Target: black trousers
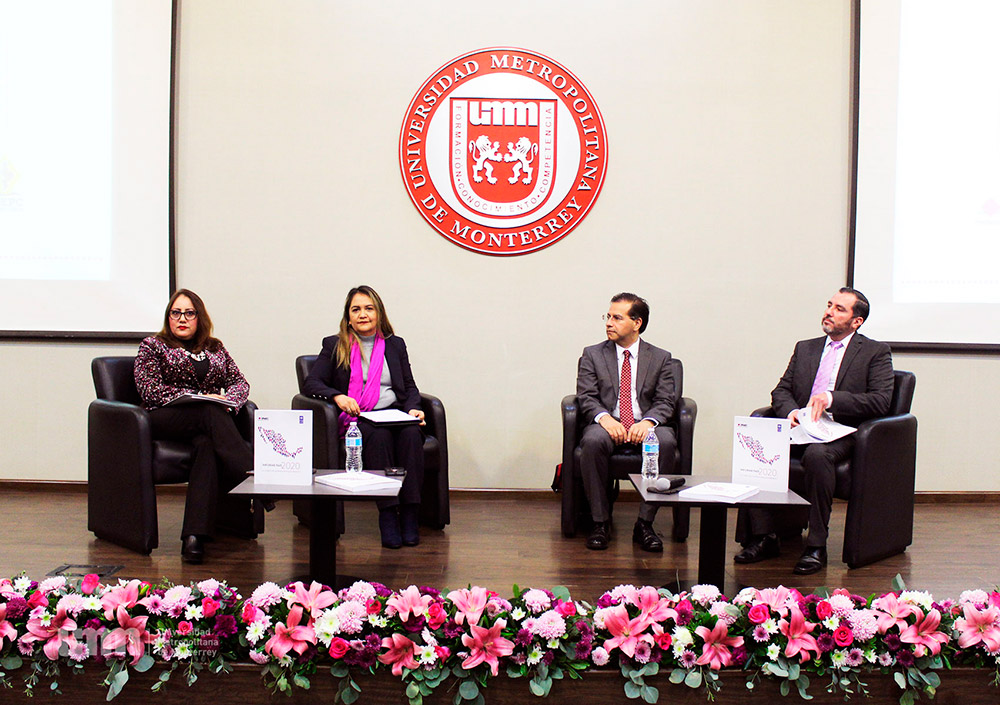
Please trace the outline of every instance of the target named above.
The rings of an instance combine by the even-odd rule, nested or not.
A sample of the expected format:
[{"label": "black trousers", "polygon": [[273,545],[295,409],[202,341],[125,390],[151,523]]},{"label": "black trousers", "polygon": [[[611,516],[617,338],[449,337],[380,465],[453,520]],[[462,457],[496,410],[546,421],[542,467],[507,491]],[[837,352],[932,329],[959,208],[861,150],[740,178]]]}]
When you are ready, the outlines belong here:
[{"label": "black trousers", "polygon": [[[596,522],[604,522],[610,520],[611,512],[608,492],[612,485],[612,481],[609,475],[609,460],[616,446],[608,433],[600,424],[593,423],[584,427],[580,443],[581,451],[580,471],[585,494],[591,509],[592,519]],[[654,428],[659,442],[659,474],[672,474],[674,470],[677,444],[673,428],[663,425],[659,425]],[[647,521],[653,521],[659,506],[643,502],[640,504],[639,517]]]},{"label": "black trousers", "polygon": [[149,413],[153,439],[185,441],[194,444],[195,452],[188,483],[182,533],[182,538],[189,535],[214,536],[217,522],[236,528],[253,527],[249,498],[228,497],[227,493],[246,478],[253,465],[252,450],[237,428],[233,414],[221,405],[207,402],[155,409]]},{"label": "black trousers", "polygon": [[377,500],[376,504],[381,509],[403,504],[420,504],[424,470],[424,433],[418,425],[390,426],[373,424],[360,417],[357,424],[361,431],[363,440],[362,455],[364,470],[382,470],[389,467],[403,467],[407,471],[398,498]]},{"label": "black trousers", "polygon": [[[835,469],[838,464],[852,455],[855,445],[854,434],[824,444],[818,443],[792,446],[791,458],[800,460],[803,470],[803,485],[790,480],[790,489],[799,493],[810,502],[808,524],[809,532],[806,541],[806,547],[825,546],[828,540],[829,522],[835,491]],[[749,508],[740,510],[738,520],[738,531],[746,544],[754,537],[772,533],[782,534],[789,529],[795,530],[794,509]]]}]

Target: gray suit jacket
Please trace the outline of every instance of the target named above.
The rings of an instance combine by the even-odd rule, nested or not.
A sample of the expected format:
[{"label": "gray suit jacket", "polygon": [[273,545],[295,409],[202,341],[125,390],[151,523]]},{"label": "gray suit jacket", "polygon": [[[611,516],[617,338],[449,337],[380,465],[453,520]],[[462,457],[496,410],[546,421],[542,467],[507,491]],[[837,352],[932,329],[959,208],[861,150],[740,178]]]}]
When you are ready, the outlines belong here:
[{"label": "gray suit jacket", "polygon": [[[894,379],[890,348],[884,343],[870,339],[856,332],[844,354],[832,395],[833,401],[829,411],[838,422],[853,426],[869,419],[884,416],[888,411],[894,386]],[[785,372],[772,392],[772,406],[777,416],[786,417],[792,410],[804,407],[808,400],[827,338],[827,336],[798,342]]]},{"label": "gray suit jacket", "polygon": [[[619,378],[615,343],[608,341],[585,348],[578,364],[577,396],[581,415],[590,423],[599,412],[611,413],[618,401],[619,389]],[[677,394],[670,363],[671,354],[640,339],[636,375],[637,400],[643,417],[652,419],[663,425],[673,417]]]}]

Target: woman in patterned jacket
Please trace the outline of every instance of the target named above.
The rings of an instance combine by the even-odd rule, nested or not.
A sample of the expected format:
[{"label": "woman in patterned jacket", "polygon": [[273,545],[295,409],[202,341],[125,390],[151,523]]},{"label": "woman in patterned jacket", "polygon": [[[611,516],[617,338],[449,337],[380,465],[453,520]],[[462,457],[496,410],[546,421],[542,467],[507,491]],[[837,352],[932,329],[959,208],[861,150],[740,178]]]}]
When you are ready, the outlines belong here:
[{"label": "woman in patterned jacket", "polygon": [[[189,477],[182,533],[182,557],[188,563],[200,563],[204,558],[203,540],[219,531],[249,538],[255,537],[249,500],[227,496],[228,491],[245,479],[253,464],[252,450],[239,432],[234,418],[248,400],[249,385],[223,344],[212,336],[212,323],[202,299],[191,290],[181,289],[172,295],[165,309],[162,331],[141,341],[135,361],[135,380],[144,407],[148,410],[153,438],[157,440],[177,440],[193,443],[195,451]],[[200,394],[220,401],[182,402],[187,394]]]}]

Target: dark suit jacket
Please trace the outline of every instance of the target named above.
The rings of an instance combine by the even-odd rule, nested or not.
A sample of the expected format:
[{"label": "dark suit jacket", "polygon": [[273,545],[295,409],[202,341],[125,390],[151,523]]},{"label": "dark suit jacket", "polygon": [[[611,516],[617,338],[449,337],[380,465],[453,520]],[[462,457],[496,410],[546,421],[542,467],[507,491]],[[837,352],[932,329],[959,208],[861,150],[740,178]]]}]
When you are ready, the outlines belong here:
[{"label": "dark suit jacket", "polygon": [[[585,348],[578,364],[577,397],[582,417],[589,423],[601,412],[611,413],[618,401],[620,379],[618,371],[616,344],[608,340],[602,343]],[[643,418],[651,418],[661,425],[673,418],[677,394],[670,364],[671,354],[640,339],[636,377],[637,399]]]},{"label": "dark suit jacket", "polygon": [[[304,395],[331,400],[337,395],[348,394],[350,375],[350,367],[337,367],[335,357],[336,348],[339,336],[335,335],[324,338],[322,349],[303,386]],[[397,398],[396,408],[406,411],[413,409],[421,409],[421,401],[419,391],[413,379],[405,343],[401,337],[393,335],[385,340],[385,358],[389,368],[392,388]]]},{"label": "dark suit jacket", "polygon": [[[829,410],[837,421],[854,427],[869,419],[883,416],[888,412],[894,385],[890,347],[884,343],[870,339],[856,332],[844,354],[832,395],[833,402]],[[798,342],[785,372],[772,392],[772,406],[777,416],[786,417],[792,410],[804,407],[808,402],[827,336]]]}]

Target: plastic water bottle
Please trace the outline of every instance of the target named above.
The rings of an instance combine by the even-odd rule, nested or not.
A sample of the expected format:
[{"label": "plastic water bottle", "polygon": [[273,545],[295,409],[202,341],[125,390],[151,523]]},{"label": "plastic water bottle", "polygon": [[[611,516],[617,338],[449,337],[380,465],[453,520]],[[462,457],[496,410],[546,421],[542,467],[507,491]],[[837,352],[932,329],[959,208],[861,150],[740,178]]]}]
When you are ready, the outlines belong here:
[{"label": "plastic water bottle", "polygon": [[356,422],[351,422],[345,437],[346,457],[346,468],[348,472],[361,472],[363,468],[362,457],[362,434]]},{"label": "plastic water bottle", "polygon": [[654,479],[658,476],[659,470],[658,462],[659,448],[659,444],[658,439],[653,428],[650,428],[647,433],[643,441],[642,452],[643,459],[641,473],[642,479]]}]

